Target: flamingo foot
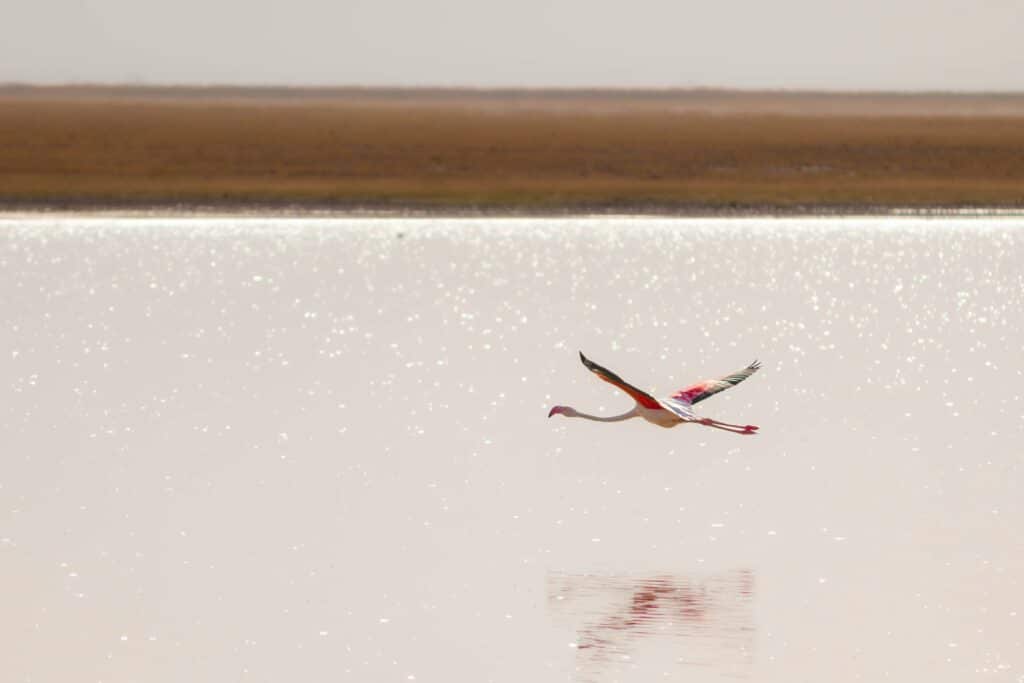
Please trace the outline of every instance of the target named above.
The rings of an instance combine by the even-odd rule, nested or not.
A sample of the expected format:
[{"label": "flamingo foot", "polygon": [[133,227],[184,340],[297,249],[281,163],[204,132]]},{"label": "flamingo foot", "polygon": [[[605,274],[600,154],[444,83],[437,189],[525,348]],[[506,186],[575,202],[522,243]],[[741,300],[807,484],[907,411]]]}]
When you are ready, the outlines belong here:
[{"label": "flamingo foot", "polygon": [[755,434],[759,428],[758,426],[754,425],[746,425],[743,429],[743,434]]}]

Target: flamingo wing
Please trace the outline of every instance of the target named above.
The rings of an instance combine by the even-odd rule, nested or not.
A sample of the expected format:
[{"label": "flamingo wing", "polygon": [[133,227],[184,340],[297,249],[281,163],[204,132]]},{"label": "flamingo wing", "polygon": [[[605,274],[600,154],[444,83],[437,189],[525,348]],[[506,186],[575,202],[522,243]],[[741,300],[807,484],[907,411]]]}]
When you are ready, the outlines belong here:
[{"label": "flamingo wing", "polygon": [[702,381],[685,388],[673,394],[670,398],[691,404],[695,404],[715,394],[738,384],[754,374],[760,367],[760,363],[756,360],[745,368],[720,379],[714,379]]},{"label": "flamingo wing", "polygon": [[659,402],[662,407],[675,415],[685,422],[694,421],[698,419],[693,409],[691,403],[671,397],[670,398],[662,399]]},{"label": "flamingo wing", "polygon": [[663,406],[654,397],[622,380],[618,375],[595,363],[587,359],[580,351],[580,358],[585,367],[604,381],[614,385],[632,397],[637,403],[646,408],[653,409],[663,409]]}]

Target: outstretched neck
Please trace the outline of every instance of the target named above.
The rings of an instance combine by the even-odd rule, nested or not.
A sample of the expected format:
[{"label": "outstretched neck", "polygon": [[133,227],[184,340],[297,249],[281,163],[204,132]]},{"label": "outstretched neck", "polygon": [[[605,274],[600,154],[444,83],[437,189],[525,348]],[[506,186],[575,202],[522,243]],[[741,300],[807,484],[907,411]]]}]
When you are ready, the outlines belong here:
[{"label": "outstretched neck", "polygon": [[600,422],[617,422],[633,418],[639,416],[636,407],[626,413],[619,415],[605,417],[587,414],[577,411],[572,416]]}]

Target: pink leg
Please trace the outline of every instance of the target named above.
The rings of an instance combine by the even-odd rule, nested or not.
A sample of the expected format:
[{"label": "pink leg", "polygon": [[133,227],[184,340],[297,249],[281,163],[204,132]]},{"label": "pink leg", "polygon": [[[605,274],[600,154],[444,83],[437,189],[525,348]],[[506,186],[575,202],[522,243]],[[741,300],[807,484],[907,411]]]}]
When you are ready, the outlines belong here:
[{"label": "pink leg", "polygon": [[746,434],[754,434],[760,427],[753,425],[739,425],[717,421],[709,418],[702,418],[698,422],[703,425],[735,433]]}]

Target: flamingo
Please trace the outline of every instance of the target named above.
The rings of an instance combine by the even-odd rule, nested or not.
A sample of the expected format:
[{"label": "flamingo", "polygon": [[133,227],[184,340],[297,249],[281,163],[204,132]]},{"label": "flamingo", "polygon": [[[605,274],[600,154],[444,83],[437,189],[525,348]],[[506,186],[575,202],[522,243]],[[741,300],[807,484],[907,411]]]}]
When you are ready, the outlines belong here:
[{"label": "flamingo", "polygon": [[588,359],[580,352],[580,358],[585,367],[603,380],[617,387],[629,395],[637,402],[631,411],[619,415],[604,417],[582,413],[571,407],[557,405],[551,408],[548,417],[560,414],[569,417],[577,417],[600,422],[616,422],[640,417],[656,425],[667,428],[692,422],[705,426],[740,434],[754,435],[760,427],[753,425],[738,425],[696,416],[693,405],[715,394],[738,384],[752,375],[760,368],[760,363],[756,360],[743,369],[722,378],[702,381],[687,387],[664,399],[658,399],[626,382],[614,373]]}]

